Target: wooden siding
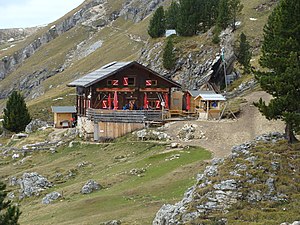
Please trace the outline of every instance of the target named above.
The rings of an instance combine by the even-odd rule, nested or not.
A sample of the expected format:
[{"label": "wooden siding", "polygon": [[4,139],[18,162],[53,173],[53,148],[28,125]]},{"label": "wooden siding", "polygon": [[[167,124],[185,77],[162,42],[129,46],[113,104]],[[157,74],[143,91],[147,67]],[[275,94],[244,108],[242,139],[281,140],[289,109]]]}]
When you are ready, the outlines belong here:
[{"label": "wooden siding", "polygon": [[101,139],[113,139],[119,137],[120,137],[126,134],[134,131],[140,129],[144,128],[144,124],[140,123],[124,123],[106,122],[97,122],[99,123],[95,126],[98,126],[98,138]]}]

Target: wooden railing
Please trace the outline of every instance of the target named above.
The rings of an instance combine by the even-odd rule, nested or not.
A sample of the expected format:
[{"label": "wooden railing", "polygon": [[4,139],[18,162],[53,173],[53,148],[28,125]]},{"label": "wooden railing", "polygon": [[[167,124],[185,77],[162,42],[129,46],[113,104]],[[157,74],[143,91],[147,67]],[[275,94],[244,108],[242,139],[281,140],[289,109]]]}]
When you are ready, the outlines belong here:
[{"label": "wooden railing", "polygon": [[87,117],[91,120],[95,122],[113,122],[132,123],[136,123],[155,122],[162,122],[166,114],[167,113],[160,110],[109,110],[95,109],[89,108],[87,111]]}]

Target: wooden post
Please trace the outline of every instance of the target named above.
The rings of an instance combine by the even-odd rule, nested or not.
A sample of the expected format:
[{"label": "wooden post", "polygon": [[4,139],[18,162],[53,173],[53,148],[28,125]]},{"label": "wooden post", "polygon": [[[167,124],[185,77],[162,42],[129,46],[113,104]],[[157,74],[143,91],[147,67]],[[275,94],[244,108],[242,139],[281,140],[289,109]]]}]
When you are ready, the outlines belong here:
[{"label": "wooden post", "polygon": [[209,111],[209,101],[207,99],[207,107],[206,114],[207,112],[206,118],[208,121]]},{"label": "wooden post", "polygon": [[94,125],[94,141],[99,141],[99,126],[97,122],[95,122]]}]

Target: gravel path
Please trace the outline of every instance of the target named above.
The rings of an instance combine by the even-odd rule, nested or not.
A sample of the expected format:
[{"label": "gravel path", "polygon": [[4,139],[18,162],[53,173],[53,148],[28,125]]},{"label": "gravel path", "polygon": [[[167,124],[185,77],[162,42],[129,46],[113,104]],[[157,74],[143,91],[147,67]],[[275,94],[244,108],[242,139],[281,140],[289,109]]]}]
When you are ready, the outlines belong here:
[{"label": "gravel path", "polygon": [[[259,135],[275,131],[284,132],[284,123],[281,121],[269,121],[262,116],[256,107],[254,107],[252,103],[262,97],[266,101],[270,100],[271,96],[261,90],[257,92],[254,92],[244,97],[248,102],[241,105],[241,112],[237,120],[221,120],[220,122],[216,121],[199,121],[195,120],[191,121],[179,121],[169,124],[169,127],[166,132],[167,133],[174,138],[174,142],[180,143],[183,145],[199,145],[213,152],[213,157],[223,157],[228,156],[231,152],[231,148],[234,146],[250,140]],[[183,141],[178,139],[177,135],[179,131],[185,124],[196,124],[198,132],[200,130],[205,133],[205,139],[195,139],[188,141]]]}]

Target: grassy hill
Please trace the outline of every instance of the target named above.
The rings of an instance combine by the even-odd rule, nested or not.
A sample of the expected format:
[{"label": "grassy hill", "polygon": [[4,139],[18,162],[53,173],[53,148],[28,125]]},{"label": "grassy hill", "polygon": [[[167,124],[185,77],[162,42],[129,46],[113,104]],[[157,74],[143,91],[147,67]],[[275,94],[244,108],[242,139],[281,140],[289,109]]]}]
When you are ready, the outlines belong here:
[{"label": "grassy hill", "polygon": [[[200,147],[192,147],[181,149],[170,149],[166,142],[144,142],[138,141],[130,135],[110,143],[94,144],[75,142],[71,148],[66,145],[59,148],[57,153],[39,152],[27,155],[21,164],[21,159],[13,160],[9,157],[2,157],[0,167],[1,180],[7,179],[12,176],[20,177],[25,172],[37,172],[45,177],[55,185],[42,193],[41,196],[28,198],[20,201],[22,213],[20,220],[20,224],[97,224],[108,220],[119,219],[124,224],[150,224],[161,205],[167,202],[176,202],[181,198],[184,190],[193,184],[195,174],[205,166],[205,160],[210,159],[211,154]],[[101,184],[104,188],[91,194],[84,195],[79,192],[88,179],[92,179]],[[52,129],[33,134],[21,143],[12,142],[7,144],[13,146],[19,146],[47,138]],[[64,198],[49,205],[43,205],[41,201],[45,194],[53,191],[57,191],[63,194]],[[8,187],[18,197],[17,187]],[[132,169],[144,171],[133,175]],[[178,153],[179,157],[173,160],[167,160]],[[81,162],[84,166],[78,167]],[[71,170],[73,175],[69,176]]]}]

